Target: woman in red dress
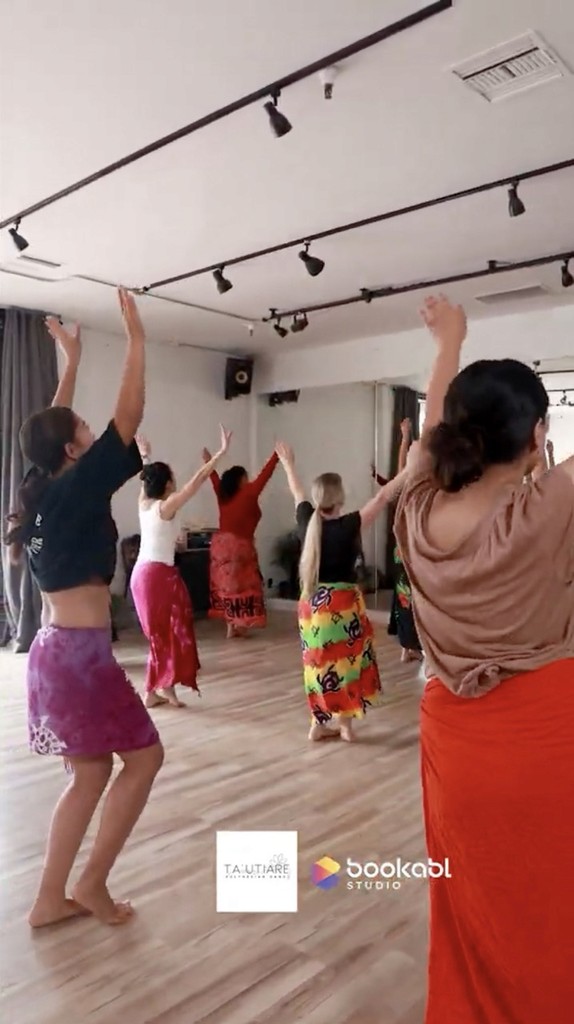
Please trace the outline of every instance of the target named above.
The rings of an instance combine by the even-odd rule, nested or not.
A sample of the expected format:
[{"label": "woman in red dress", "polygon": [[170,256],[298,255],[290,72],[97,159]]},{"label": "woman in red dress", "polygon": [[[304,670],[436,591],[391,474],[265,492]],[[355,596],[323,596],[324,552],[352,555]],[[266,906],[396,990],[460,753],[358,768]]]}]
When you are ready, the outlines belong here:
[{"label": "woman in red dress", "polygon": [[[259,498],[278,464],[278,456],[274,453],[254,480],[250,480],[243,466],[234,466],[219,476],[217,472],[212,472],[211,479],[219,507],[219,530],[212,539],[210,569],[211,617],[224,619],[227,624],[227,639],[243,636],[252,628],[262,628],[267,624],[262,581],[254,539],[254,534],[261,517]],[[210,453],[204,448],[203,456],[205,463],[211,459]]]}]

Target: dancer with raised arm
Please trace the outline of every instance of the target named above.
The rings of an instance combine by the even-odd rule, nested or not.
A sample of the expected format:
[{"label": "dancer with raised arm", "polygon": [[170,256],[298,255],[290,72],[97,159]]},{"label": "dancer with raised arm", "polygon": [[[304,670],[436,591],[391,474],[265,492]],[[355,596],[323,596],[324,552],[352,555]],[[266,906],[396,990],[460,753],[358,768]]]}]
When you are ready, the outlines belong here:
[{"label": "dancer with raised arm", "polygon": [[[405,662],[422,660],[422,653],[412,610],[412,593],[410,583],[397,545],[395,545],[393,555],[395,570],[395,578],[388,632],[390,636],[397,636],[401,647],[401,660]],[[403,472],[406,466],[408,453],[412,440],[412,425],[410,419],[404,419],[400,425],[401,439],[398,456],[398,473]],[[380,486],[384,486],[388,481],[377,473],[375,467],[371,467],[373,475]]]},{"label": "dancer with raised arm", "polygon": [[413,590],[415,613],[430,676],[421,709],[422,781],[429,857],[440,866],[448,857],[450,877],[431,879],[431,927],[427,1024],[512,1024],[570,1024],[574,999],[572,960],[572,908],[574,904],[574,820],[566,811],[574,797],[574,559],[574,458],[546,471],[538,480],[524,482],[544,449],[549,398],[541,381],[529,367],[512,359],[482,360],[457,370],[467,327],[463,311],[442,298],[427,301],[423,316],[436,341],[437,353],[427,396],[425,429],[420,447],[409,454],[408,476],[395,517],[396,535]]},{"label": "dancer with raised arm", "polygon": [[142,486],[139,503],[141,542],[139,555],[131,577],[131,589],[140,624],[150,645],[146,681],[146,705],[150,707],[165,703],[178,707],[186,706],[177,698],[176,683],[199,692],[196,679],[200,666],[195,637],[191,599],[187,588],[175,564],[176,543],[180,530],[180,511],[206,481],[228,449],[231,435],[221,427],[221,446],[211,460],[202,466],[179,491],[171,467],[164,462],[150,461],[151,448],[143,438],[137,438],[144,467],[141,474]]},{"label": "dancer with raised arm", "polygon": [[[301,595],[299,606],[299,627],[303,652],[304,684],[312,719],[309,739],[315,741],[341,736],[346,741],[355,740],[354,720],[363,716],[368,708],[379,702],[382,690],[373,639],[373,629],[367,614],[362,593],[357,584],[355,565],[361,542],[361,530],[371,525],[384,508],[400,492],[401,478],[397,477],[385,486],[359,511],[343,514],[345,495],[341,476],[328,472],[316,478],[312,486],[313,504],[306,500],[303,488],[296,471],[293,452],[289,446],[280,443],[277,448],[296,507],[296,519],[303,547],[300,565]],[[334,718],[338,720],[339,731],[331,728]]]},{"label": "dancer with raised arm", "polygon": [[[219,531],[213,536],[210,551],[210,563],[211,617],[222,619],[227,623],[227,639],[246,636],[251,629],[266,626],[266,613],[263,590],[263,582],[259,566],[254,536],[261,517],[259,499],[279,461],[275,452],[254,480],[250,481],[245,467],[235,466],[224,472],[221,477],[213,470],[211,477],[219,508]],[[203,450],[204,463],[211,459],[208,449]]]},{"label": "dancer with raised arm", "polygon": [[[133,912],[129,904],[112,901],[107,888],[107,877],[142,811],[164,756],[158,734],[143,704],[111,652],[109,587],[116,563],[116,533],[110,509],[111,496],[143,468],[134,437],[144,410],[145,337],[133,296],[121,290],[120,301],[127,338],[127,354],[114,417],[99,439],[71,408],[80,355],[78,335],[68,335],[55,319],[48,320],[48,328],[64,352],[64,371],[52,407],[30,417],[21,428],[20,441],[24,455],[34,466],[20,490],[20,510],[12,517],[7,538],[14,558],[25,548],[43,598],[44,623],[29,653],[27,685],[30,746],[36,753],[61,755],[73,775],[53,814],[39,890],[28,921],[36,928],[87,912],[110,925],[124,924]],[[66,897],[67,884],[80,846],[111,775],[115,752],[124,764],[106,796],[95,841],[72,892],[73,900]]]}]

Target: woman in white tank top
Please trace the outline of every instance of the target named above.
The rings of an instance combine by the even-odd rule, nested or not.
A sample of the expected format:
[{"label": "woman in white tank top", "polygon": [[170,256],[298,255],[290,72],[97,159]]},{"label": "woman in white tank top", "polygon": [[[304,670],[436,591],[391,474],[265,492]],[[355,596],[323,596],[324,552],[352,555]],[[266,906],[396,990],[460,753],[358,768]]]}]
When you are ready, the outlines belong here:
[{"label": "woman in white tank top", "polygon": [[175,688],[178,683],[199,692],[196,679],[200,667],[194,631],[192,606],[188,591],[174,563],[181,507],[189,501],[207,479],[228,448],[231,435],[221,427],[221,446],[215,456],[197,472],[181,489],[177,490],[172,470],[165,462],[150,462],[150,449],[148,443],[140,440],[140,449],[145,465],[141,475],[142,487],[139,504],[139,514],[141,537],[140,551],[131,579],[131,590],[141,627],[150,644],[146,683],[146,705],[150,707],[165,703],[181,707]]}]

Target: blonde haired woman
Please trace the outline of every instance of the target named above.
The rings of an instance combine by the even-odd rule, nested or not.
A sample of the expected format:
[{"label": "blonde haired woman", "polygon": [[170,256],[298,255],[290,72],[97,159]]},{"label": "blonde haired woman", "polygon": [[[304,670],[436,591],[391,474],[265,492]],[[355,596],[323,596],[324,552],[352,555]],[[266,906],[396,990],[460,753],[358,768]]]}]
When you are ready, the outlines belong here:
[{"label": "blonde haired woman", "polygon": [[[348,742],[354,739],[353,719],[364,716],[367,708],[379,701],[381,685],[373,642],[373,631],[356,578],[355,563],[360,549],[361,529],[370,525],[401,489],[402,476],[388,483],[359,511],[343,514],[345,495],[341,476],[328,472],[316,478],[312,487],[313,504],[305,500],[304,492],[296,473],[293,452],[287,445],[279,444],[277,453],[286,472],[288,483],[296,504],[296,518],[303,546],[300,565],[301,595],[299,606],[299,625],[303,654],[305,692],[313,718],[309,738],[315,741],[339,736]],[[335,717],[339,717],[340,729],[336,731],[329,727]]]}]

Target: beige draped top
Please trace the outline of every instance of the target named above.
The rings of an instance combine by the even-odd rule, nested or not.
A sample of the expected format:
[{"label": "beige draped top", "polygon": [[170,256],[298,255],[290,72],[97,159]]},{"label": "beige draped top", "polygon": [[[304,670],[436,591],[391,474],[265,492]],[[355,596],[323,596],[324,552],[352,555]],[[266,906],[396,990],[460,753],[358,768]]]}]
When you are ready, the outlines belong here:
[{"label": "beige draped top", "polygon": [[395,519],[395,530],[400,552],[412,586],[415,621],[427,660],[427,675],[437,677],[456,694],[465,697],[479,697],[509,676],[541,667],[556,660],[574,657],[574,484],[566,471],[557,466],[537,481],[509,487],[496,506],[463,541],[448,550],[435,548],[428,534],[428,516],[438,489],[420,461],[418,469],[414,467],[400,497]]}]

